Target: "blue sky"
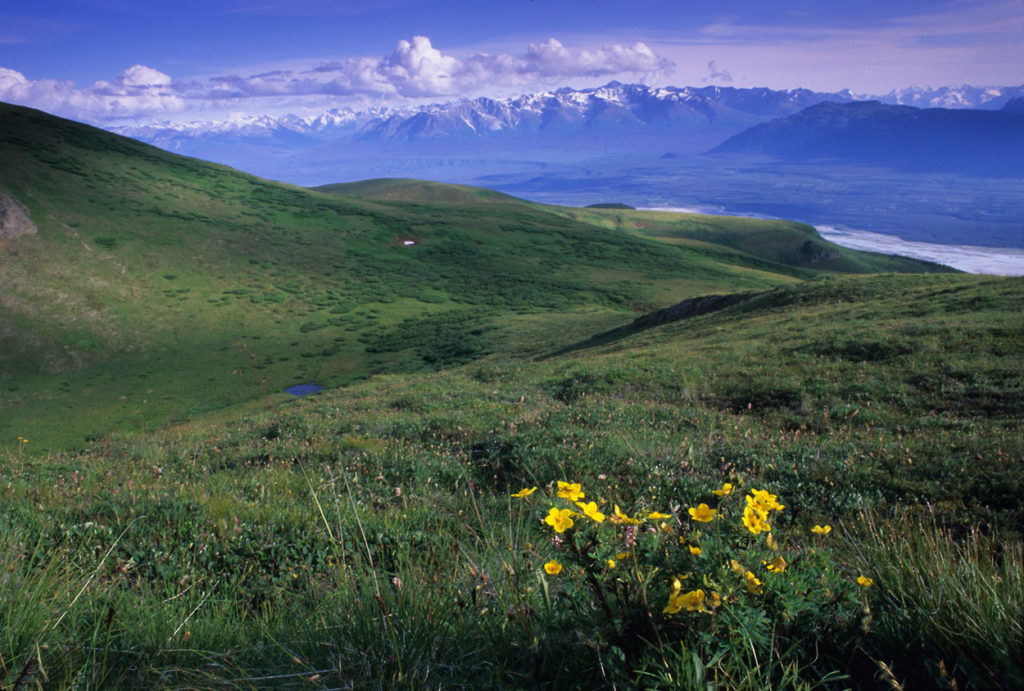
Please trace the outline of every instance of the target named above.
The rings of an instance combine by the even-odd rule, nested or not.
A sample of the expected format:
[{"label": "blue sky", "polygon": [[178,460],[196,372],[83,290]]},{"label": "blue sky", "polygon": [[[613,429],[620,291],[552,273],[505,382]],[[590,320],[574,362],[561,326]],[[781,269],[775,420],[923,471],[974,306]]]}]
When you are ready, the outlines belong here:
[{"label": "blue sky", "polygon": [[880,94],[909,85],[1021,85],[1024,79],[1024,0],[483,0],[61,0],[5,0],[0,6],[0,99],[96,123],[202,119],[244,114],[316,113],[330,108],[447,100],[460,97],[515,95],[562,86],[594,86],[614,79],[658,85],[700,85],[762,86]]}]

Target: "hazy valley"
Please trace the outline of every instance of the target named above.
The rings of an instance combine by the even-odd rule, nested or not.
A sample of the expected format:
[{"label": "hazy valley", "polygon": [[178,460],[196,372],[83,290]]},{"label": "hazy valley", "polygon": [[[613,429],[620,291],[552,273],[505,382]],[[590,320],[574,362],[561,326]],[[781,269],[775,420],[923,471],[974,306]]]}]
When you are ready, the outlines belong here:
[{"label": "hazy valley", "polygon": [[[581,91],[565,89],[500,101],[479,98],[400,111],[334,111],[314,117],[256,118],[215,123],[177,123],[117,130],[173,151],[219,162],[269,178],[307,186],[380,177],[419,178],[489,187],[531,200],[568,205],[620,202],[639,207],[679,207],[721,209],[894,235],[904,239],[939,243],[1023,248],[1024,176],[1019,156],[1024,118],[1016,109],[1022,95],[1021,87],[968,87],[895,91],[872,100],[848,92],[830,93],[713,87],[656,88],[616,83]],[[736,137],[748,130],[766,141],[740,149]]]}]

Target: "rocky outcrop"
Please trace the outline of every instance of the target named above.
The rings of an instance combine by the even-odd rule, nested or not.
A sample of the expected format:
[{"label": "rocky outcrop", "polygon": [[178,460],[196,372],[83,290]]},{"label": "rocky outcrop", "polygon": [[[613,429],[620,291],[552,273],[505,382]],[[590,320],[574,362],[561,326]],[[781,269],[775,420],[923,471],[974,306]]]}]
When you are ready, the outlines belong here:
[{"label": "rocky outcrop", "polygon": [[0,193],[0,240],[11,239],[24,235],[35,234],[38,227],[30,220],[28,209],[14,198],[4,193]]}]

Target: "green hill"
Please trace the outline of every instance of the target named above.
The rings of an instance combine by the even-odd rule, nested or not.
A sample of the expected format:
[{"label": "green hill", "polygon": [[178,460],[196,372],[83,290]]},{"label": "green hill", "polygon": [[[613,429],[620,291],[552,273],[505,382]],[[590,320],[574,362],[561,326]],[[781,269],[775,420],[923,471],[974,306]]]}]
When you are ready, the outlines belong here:
[{"label": "green hill", "polygon": [[[1024,488],[1023,279],[936,272],[937,266],[836,250],[799,224],[536,205],[480,190],[414,181],[376,181],[313,191],[289,187],[165,152],[27,109],[0,106],[0,608],[0,686],[16,688],[815,688],[1016,688],[1024,684],[1024,556],[1020,497]],[[283,387],[312,380],[326,389],[296,400]]]},{"label": "green hill", "polygon": [[377,373],[434,369],[492,354],[521,355],[632,319],[637,313],[700,294],[765,288],[811,276],[807,271],[719,245],[675,246],[568,216],[567,210],[539,206],[481,190],[411,181],[375,181],[331,189],[365,197],[326,194],[262,180],[223,167],[181,157],[89,127],[20,107],[0,106],[0,190],[25,208],[39,232],[4,241],[0,341],[0,438],[6,444],[20,434],[61,449],[117,429],[143,429],[185,419],[194,413],[259,399],[299,382],[340,385]]}]

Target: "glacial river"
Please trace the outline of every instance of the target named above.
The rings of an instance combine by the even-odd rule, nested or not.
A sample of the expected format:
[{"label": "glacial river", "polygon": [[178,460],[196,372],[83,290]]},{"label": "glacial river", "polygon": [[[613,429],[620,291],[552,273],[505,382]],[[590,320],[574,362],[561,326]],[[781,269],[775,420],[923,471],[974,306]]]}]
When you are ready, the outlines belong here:
[{"label": "glacial river", "polygon": [[[905,240],[897,236],[867,231],[837,228],[827,225],[815,225],[816,229],[822,237],[836,244],[854,249],[903,256],[940,263],[970,273],[1010,276],[1024,276],[1024,249],[942,244]],[[729,215],[768,219],[773,217],[750,213],[732,213],[718,209],[674,207],[649,207],[644,210],[717,215]]]}]

